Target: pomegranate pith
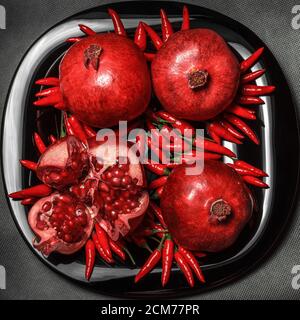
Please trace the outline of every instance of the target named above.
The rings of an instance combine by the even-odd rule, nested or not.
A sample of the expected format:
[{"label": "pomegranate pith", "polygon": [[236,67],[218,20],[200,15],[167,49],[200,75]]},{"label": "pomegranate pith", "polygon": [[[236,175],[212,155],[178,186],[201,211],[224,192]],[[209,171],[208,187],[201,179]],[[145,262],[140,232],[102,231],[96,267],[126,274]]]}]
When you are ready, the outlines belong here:
[{"label": "pomegranate pith", "polygon": [[202,173],[197,175],[188,175],[186,172],[186,166],[182,165],[174,169],[168,179],[161,198],[161,204],[162,212],[169,230],[176,241],[186,249],[198,251],[217,252],[224,250],[233,244],[242,230],[249,220],[252,214],[253,206],[253,202],[248,190],[241,177],[231,168],[220,162],[211,160],[204,163],[204,169]]}]

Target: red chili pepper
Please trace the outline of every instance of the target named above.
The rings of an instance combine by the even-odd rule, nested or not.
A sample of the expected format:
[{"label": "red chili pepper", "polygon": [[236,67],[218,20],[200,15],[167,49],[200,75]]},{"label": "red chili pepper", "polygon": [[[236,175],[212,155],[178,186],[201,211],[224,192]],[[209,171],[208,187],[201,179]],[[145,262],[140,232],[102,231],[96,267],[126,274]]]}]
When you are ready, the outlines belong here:
[{"label": "red chili pepper", "polygon": [[230,167],[233,168],[239,175],[244,176],[246,175],[257,176],[257,175],[247,169],[238,167],[233,164],[229,163],[225,163]]},{"label": "red chili pepper", "polygon": [[148,163],[144,165],[148,170],[158,175],[169,175],[170,173],[170,172],[166,165],[164,164],[152,163]]},{"label": "red chili pepper", "polygon": [[240,67],[241,73],[243,73],[252,67],[258,60],[262,54],[264,50],[264,48],[262,47],[257,50],[249,57],[241,62]]},{"label": "red chili pepper", "polygon": [[162,213],[161,208],[156,205],[153,201],[150,201],[149,206],[150,212],[152,212],[157,218],[160,223],[163,227],[163,228],[167,229],[167,226],[164,220]]},{"label": "red chili pepper", "polygon": [[190,20],[188,7],[184,5],[183,10],[183,19],[182,23],[181,30],[189,30],[190,28]]},{"label": "red chili pepper", "polygon": [[182,247],[179,247],[179,251],[182,255],[191,268],[195,273],[200,282],[205,283],[205,279],[200,266],[197,260],[191,252],[187,250]]},{"label": "red chili pepper", "polygon": [[44,97],[49,96],[54,94],[58,94],[56,93],[60,92],[60,88],[58,87],[50,87],[52,88],[47,88],[35,94],[36,97]]},{"label": "red chili pepper", "polygon": [[[211,141],[204,139],[203,144],[205,152],[206,151],[217,153],[223,155],[230,157],[236,157],[236,154],[229,149],[223,146]],[[197,143],[195,138],[194,143],[195,146]]]},{"label": "red chili pepper", "polygon": [[142,22],[143,26],[144,27],[152,42],[156,49],[158,50],[162,47],[163,43],[163,42],[159,36],[153,28],[146,24],[147,23]]},{"label": "red chili pepper", "polygon": [[241,83],[243,84],[251,82],[262,76],[265,72],[267,70],[263,69],[260,69],[262,70],[259,70],[243,75],[241,79]]},{"label": "red chili pepper", "polygon": [[68,119],[68,120],[70,124],[73,129],[74,135],[79,138],[79,140],[86,144],[87,140],[87,137],[83,128],[80,122],[74,116],[70,116]]},{"label": "red chili pepper", "polygon": [[150,120],[151,119],[147,119],[146,121],[146,125],[151,134],[151,137],[150,142],[154,144],[158,147],[160,148],[162,145],[162,141],[164,138],[160,133],[159,131],[153,124]]},{"label": "red chili pepper", "polygon": [[[153,230],[146,228],[144,229],[139,231],[138,233],[139,234],[134,234],[141,238],[146,237],[148,237],[153,234]],[[136,233],[136,231],[134,232]]]},{"label": "red chili pepper", "polygon": [[152,62],[155,57],[156,54],[154,53],[144,53],[144,55],[147,61],[148,61]]},{"label": "red chili pepper", "polygon": [[152,231],[151,235],[154,234],[158,236],[158,237],[162,239],[164,236],[165,238],[165,233],[167,230],[162,226],[158,224],[156,224],[153,226],[153,230],[150,231]]},{"label": "red chili pepper", "polygon": [[68,117],[66,113],[63,114],[64,123],[67,135],[74,135],[74,132],[72,127],[70,123],[69,124],[69,120]]},{"label": "red chili pepper", "polygon": [[260,142],[258,138],[252,129],[243,121],[239,118],[231,114],[224,114],[225,119],[235,126],[240,130],[247,136],[248,136],[250,140],[252,140],[255,144],[259,145],[260,143]]},{"label": "red chili pepper", "polygon": [[46,78],[40,79],[35,82],[36,85],[49,86],[58,86],[60,85],[59,78],[53,77],[50,77]]},{"label": "red chili pepper", "polygon": [[247,105],[260,105],[266,103],[262,99],[258,97],[248,96],[242,96],[238,98],[237,102],[238,104]]},{"label": "red chili pepper", "polygon": [[87,26],[82,24],[79,24],[79,27],[82,32],[89,36],[97,35],[96,34],[96,32]]},{"label": "red chili pepper", "polygon": [[85,246],[86,265],[85,270],[85,277],[88,282],[92,274],[94,268],[96,252],[95,245],[93,241],[89,239],[86,243]]},{"label": "red chili pepper", "polygon": [[222,119],[219,121],[222,126],[229,132],[238,139],[240,140],[245,138],[245,136],[243,135],[238,131],[230,124],[226,121],[226,120]]},{"label": "red chili pepper", "polygon": [[173,128],[177,129],[183,134],[184,134],[184,130],[187,129],[191,130],[192,136],[194,136],[196,132],[194,127],[190,124],[187,122],[183,120],[180,120],[176,118],[167,112],[165,111],[157,111],[155,115],[160,118],[167,121],[171,124]]},{"label": "red chili pepper", "polygon": [[164,154],[165,151],[164,151],[158,147],[158,146],[154,144],[152,139],[149,137],[147,137],[147,143],[148,147],[151,151],[152,155],[154,154],[157,158],[156,162],[164,162],[165,155]]},{"label": "red chili pepper", "polygon": [[247,162],[240,160],[238,160],[234,162],[235,166],[249,170],[251,172],[256,175],[260,177],[268,177],[268,174],[262,170],[254,166],[247,163]]},{"label": "red chili pepper", "polygon": [[146,239],[144,237],[140,236],[132,235],[131,237],[133,241],[138,247],[146,249],[150,252],[152,252],[152,251],[149,246]]},{"label": "red chili pepper", "polygon": [[143,266],[138,273],[135,278],[135,283],[136,283],[153,270],[153,268],[157,265],[161,258],[161,251],[164,240],[164,238],[163,238],[160,243],[157,249],[154,250],[150,255],[146,262]]},{"label": "red chili pepper", "polygon": [[151,195],[152,199],[156,199],[154,200],[160,199],[163,191],[164,186],[162,186],[156,189],[154,194]]},{"label": "red chili pepper", "polygon": [[162,251],[162,270],[161,281],[163,288],[168,283],[170,276],[173,261],[174,253],[174,245],[173,241],[169,235],[166,238]]},{"label": "red chili pepper", "polygon": [[221,158],[222,156],[222,155],[214,153],[204,152],[202,155],[202,151],[198,156],[196,150],[191,150],[191,151],[192,152],[188,153],[183,154],[177,161],[177,158],[174,158],[174,161],[178,163],[182,162],[184,164],[191,164],[195,162],[195,161],[206,160],[217,160]]},{"label": "red chili pepper", "polygon": [[96,132],[89,126],[86,124],[82,123],[82,126],[84,130],[87,137],[94,137],[96,136]]},{"label": "red chili pepper", "polygon": [[107,256],[99,242],[98,238],[95,232],[93,232],[92,235],[92,239],[99,254],[101,258],[109,264],[115,263],[114,262],[114,260],[108,256]]},{"label": "red chili pepper", "polygon": [[253,176],[242,176],[243,180],[247,183],[260,188],[269,188],[269,186],[258,178]]},{"label": "red chili pepper", "polygon": [[55,136],[51,134],[49,137],[49,140],[51,144],[57,143],[56,142],[57,140]]},{"label": "red chili pepper", "polygon": [[260,86],[249,84],[247,84],[242,87],[242,94],[246,96],[255,96],[266,95],[270,94],[274,92],[276,88],[275,86]]},{"label": "red chili pepper", "polygon": [[57,110],[65,111],[66,109],[66,107],[63,101],[61,101],[59,102],[55,104],[54,103],[54,108],[59,109]]},{"label": "red chili pepper", "polygon": [[74,43],[78,42],[82,40],[82,38],[78,37],[71,37],[66,40],[64,41],[70,43]]},{"label": "red chili pepper", "polygon": [[173,33],[173,29],[171,24],[164,10],[162,8],[160,11],[161,20],[162,30],[162,36],[163,42],[166,42],[168,39]]},{"label": "red chili pepper", "polygon": [[206,127],[208,135],[218,144],[221,144],[221,139],[215,132],[210,129],[209,125]]},{"label": "red chili pepper", "polygon": [[146,49],[147,43],[147,36],[144,28],[142,23],[140,21],[139,23],[135,33],[134,41],[137,46],[143,51]]},{"label": "red chili pepper", "polygon": [[205,152],[204,155],[204,160],[218,160],[222,158],[222,155],[218,154]]},{"label": "red chili pepper", "polygon": [[28,188],[9,194],[9,197],[13,199],[23,199],[31,197],[36,197],[38,198],[45,197],[51,194],[52,192],[52,188],[44,184],[41,184]]},{"label": "red chili pepper", "polygon": [[199,258],[203,258],[207,256],[207,254],[203,252],[193,252],[193,255],[198,257]]},{"label": "red chili pepper", "polygon": [[182,255],[179,251],[176,251],[174,255],[175,260],[183,273],[190,287],[194,287],[194,278],[191,270],[188,264],[185,260]]},{"label": "red chili pepper", "polygon": [[52,94],[48,96],[35,101],[33,103],[35,106],[42,107],[53,105],[55,105],[62,101],[61,93],[56,93],[58,94]]},{"label": "red chili pepper", "polygon": [[126,256],[125,253],[120,245],[116,242],[110,239],[109,240],[109,245],[111,249],[117,256],[121,258],[121,260],[125,261],[126,260]]},{"label": "red chili pepper", "polygon": [[43,141],[38,133],[34,132],[34,138],[35,144],[39,152],[42,154],[46,151],[47,148]]},{"label": "red chili pepper", "polygon": [[112,21],[113,21],[115,33],[121,36],[126,36],[126,32],[123,24],[117,12],[112,9],[108,9],[108,12],[111,17]]},{"label": "red chili pepper", "polygon": [[108,236],[105,230],[97,223],[95,225],[96,233],[99,243],[103,249],[104,253],[111,259],[112,257],[112,253],[110,249],[109,243]]},{"label": "red chili pepper", "polygon": [[155,266],[157,265],[161,258],[161,251],[157,249],[153,251],[144,265],[140,270],[136,276],[135,279],[135,283],[136,283],[145,276],[152,271]]},{"label": "red chili pepper", "polygon": [[255,110],[250,109],[242,107],[238,105],[234,105],[232,106],[226,110],[228,112],[236,115],[242,118],[248,119],[250,120],[254,120],[256,119]]},{"label": "red chili pepper", "polygon": [[164,186],[168,178],[168,176],[163,176],[161,177],[156,179],[151,182],[148,187],[149,190],[155,189],[159,187]]},{"label": "red chili pepper", "polygon": [[36,171],[37,167],[37,163],[27,160],[20,160],[21,165],[30,170],[35,171]]},{"label": "red chili pepper", "polygon": [[213,122],[211,122],[208,126],[210,132],[213,132],[220,137],[224,139],[237,144],[241,144],[241,141],[237,139],[229,132],[223,127],[222,128],[221,124],[215,121]]},{"label": "red chili pepper", "polygon": [[30,205],[34,204],[37,200],[36,198],[32,197],[28,198],[26,198],[21,201],[21,204],[25,206],[26,205]]}]

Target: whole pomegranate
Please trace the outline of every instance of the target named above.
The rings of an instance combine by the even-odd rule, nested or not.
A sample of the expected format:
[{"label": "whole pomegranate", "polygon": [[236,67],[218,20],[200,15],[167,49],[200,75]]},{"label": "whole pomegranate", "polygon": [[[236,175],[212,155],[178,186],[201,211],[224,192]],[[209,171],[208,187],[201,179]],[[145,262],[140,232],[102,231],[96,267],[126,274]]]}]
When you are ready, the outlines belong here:
[{"label": "whole pomegranate", "polygon": [[201,121],[213,118],[224,110],[231,104],[236,94],[239,85],[240,71],[239,64],[235,56],[221,36],[211,29],[200,29],[184,30],[172,34],[158,51],[151,65],[153,88],[164,109],[171,113],[176,117],[191,120]]},{"label": "whole pomegranate", "polygon": [[161,199],[161,204],[162,212],[171,234],[178,243],[187,249],[197,251],[218,252],[227,248],[233,244],[252,215],[253,205],[252,199],[247,188],[242,179],[234,170],[223,163],[211,160],[205,162],[203,173],[196,175],[187,175],[186,170],[186,166],[182,165],[173,170],[165,185]]},{"label": "whole pomegranate", "polygon": [[60,64],[59,77],[60,89],[64,102],[65,108],[73,114],[80,120],[92,126],[102,128],[117,125],[120,120],[125,120],[129,121],[141,115],[145,110],[149,102],[151,93],[151,85],[149,73],[146,60],[142,52],[133,41],[125,37],[111,33],[105,34],[95,34],[81,40],[73,45],[66,53]]}]

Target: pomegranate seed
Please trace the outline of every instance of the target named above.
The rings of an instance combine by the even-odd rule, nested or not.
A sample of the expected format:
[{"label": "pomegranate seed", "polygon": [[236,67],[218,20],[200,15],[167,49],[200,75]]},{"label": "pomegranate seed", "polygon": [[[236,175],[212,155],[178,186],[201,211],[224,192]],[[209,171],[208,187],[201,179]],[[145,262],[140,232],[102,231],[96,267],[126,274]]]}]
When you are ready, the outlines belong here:
[{"label": "pomegranate seed", "polygon": [[124,175],[124,171],[116,169],[115,170],[114,172],[113,170],[113,176],[115,177],[122,178]]},{"label": "pomegranate seed", "polygon": [[67,225],[63,225],[62,228],[62,232],[67,233],[71,232],[70,231],[69,227]]},{"label": "pomegranate seed", "polygon": [[51,208],[51,203],[48,201],[47,201],[43,204],[42,209],[42,211],[45,212],[49,211]]},{"label": "pomegranate seed", "polygon": [[121,186],[121,179],[117,177],[113,177],[111,181],[112,186],[117,187]]},{"label": "pomegranate seed", "polygon": [[72,236],[69,234],[65,234],[63,237],[63,239],[64,241],[69,243],[72,242]]},{"label": "pomegranate seed", "polygon": [[103,182],[100,182],[99,185],[99,189],[100,191],[108,193],[110,189],[109,188],[107,184]]},{"label": "pomegranate seed", "polygon": [[124,176],[121,181],[121,185],[124,186],[130,185],[132,181],[132,178],[131,177],[127,175],[128,176]]}]

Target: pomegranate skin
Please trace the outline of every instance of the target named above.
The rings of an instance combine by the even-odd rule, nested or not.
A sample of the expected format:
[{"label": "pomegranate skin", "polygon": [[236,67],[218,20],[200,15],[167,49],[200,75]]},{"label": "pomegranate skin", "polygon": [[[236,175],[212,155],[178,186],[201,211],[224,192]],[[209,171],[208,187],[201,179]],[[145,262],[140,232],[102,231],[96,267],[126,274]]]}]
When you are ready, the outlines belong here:
[{"label": "pomegranate skin", "polygon": [[[239,85],[240,71],[239,64],[235,56],[222,37],[212,30],[208,29],[194,29],[192,30],[180,31],[173,34],[157,53],[151,65],[153,86],[155,92],[164,109],[171,113],[176,117],[191,120],[201,121],[210,119],[214,117],[224,110],[231,104],[236,94]],[[193,89],[190,87],[189,76],[196,70],[208,72],[207,82],[205,85]]]},{"label": "pomegranate skin", "polygon": [[[145,110],[149,102],[151,94],[151,81],[146,61],[140,49],[130,39],[111,33],[87,37],[72,46],[65,55],[60,64],[60,86],[66,107],[72,113],[80,120],[92,126],[102,128],[117,125],[119,120],[125,120],[129,121],[141,115]],[[85,60],[86,52],[92,45],[101,50],[98,59],[98,69],[94,67],[92,63]]]},{"label": "pomegranate skin", "polygon": [[[204,169],[202,173],[198,175],[187,175],[185,171],[186,166],[182,165],[173,170],[165,186],[161,199],[161,205],[163,216],[174,239],[177,243],[190,250],[212,252],[219,252],[231,246],[236,240],[240,233],[251,217],[253,208],[253,204],[252,199],[246,186],[238,174],[231,168],[220,162],[211,160],[205,162]],[[212,208],[216,209],[215,205],[219,203],[224,204],[223,211],[231,207],[227,215],[221,216],[213,213]]]}]

